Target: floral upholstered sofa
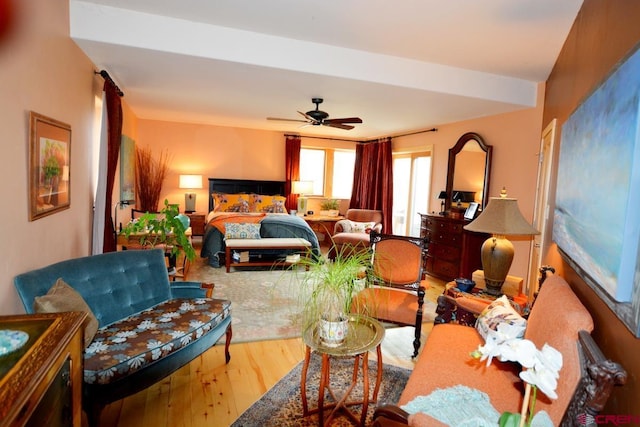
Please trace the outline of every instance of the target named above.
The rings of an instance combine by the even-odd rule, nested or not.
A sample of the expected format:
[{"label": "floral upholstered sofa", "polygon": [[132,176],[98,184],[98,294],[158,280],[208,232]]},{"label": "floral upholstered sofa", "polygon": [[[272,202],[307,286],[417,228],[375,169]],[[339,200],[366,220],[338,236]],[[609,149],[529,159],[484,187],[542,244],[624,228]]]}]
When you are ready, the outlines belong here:
[{"label": "floral upholstered sofa", "polygon": [[[494,359],[490,365],[473,358],[470,354],[485,342],[475,327],[449,323],[435,325],[429,336],[398,402],[383,404],[376,408],[374,427],[391,426],[496,425],[498,419],[476,418],[480,412],[500,415],[505,412],[519,413],[524,399],[524,385],[519,375],[521,368],[516,363]],[[553,400],[538,392],[535,412],[545,411],[550,424],[555,426],[592,425],[578,422],[594,418],[604,406],[614,386],[626,383],[626,373],[621,366],[605,358],[591,337],[593,322],[590,314],[564,279],[552,273],[544,282],[527,319],[523,337],[540,348],[547,344],[560,352],[563,360],[557,383],[557,399]],[[492,407],[487,410],[487,401]],[[464,309],[472,310],[467,304]],[[469,412],[470,407],[478,409]],[[470,420],[467,415],[476,419]]]},{"label": "floral upholstered sofa", "polygon": [[91,426],[98,426],[102,407],[144,389],[177,370],[213,346],[225,334],[225,364],[230,361],[229,348],[231,337],[231,303],[227,300],[211,298],[213,286],[194,282],[169,282],[164,254],[160,249],[149,250],[129,250],[68,260],[18,275],[14,282],[27,313],[54,311],[84,311],[88,314],[85,331],[83,406]]}]

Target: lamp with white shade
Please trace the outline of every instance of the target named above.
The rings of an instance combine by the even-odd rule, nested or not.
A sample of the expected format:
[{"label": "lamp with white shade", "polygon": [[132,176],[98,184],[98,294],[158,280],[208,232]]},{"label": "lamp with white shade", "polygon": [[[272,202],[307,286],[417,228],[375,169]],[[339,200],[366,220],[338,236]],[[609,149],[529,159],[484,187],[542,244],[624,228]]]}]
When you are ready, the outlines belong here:
[{"label": "lamp with white shade", "polygon": [[514,255],[514,246],[505,236],[530,236],[540,234],[537,230],[525,220],[518,208],[517,199],[506,197],[506,190],[503,189],[499,198],[491,198],[488,204],[476,220],[463,227],[468,231],[493,234],[483,244],[481,250],[481,257],[487,293],[496,296],[502,295],[501,288],[508,274]]},{"label": "lamp with white shade", "polygon": [[304,196],[307,194],[312,194],[313,190],[313,181],[292,181],[292,186],[291,193],[298,195],[297,209],[299,214],[306,214],[307,208],[307,198]]},{"label": "lamp with white shade", "polygon": [[[184,189],[202,189],[202,175],[179,175],[179,188]],[[186,192],[185,195],[185,212],[190,213],[195,212],[196,200],[196,192]]]}]

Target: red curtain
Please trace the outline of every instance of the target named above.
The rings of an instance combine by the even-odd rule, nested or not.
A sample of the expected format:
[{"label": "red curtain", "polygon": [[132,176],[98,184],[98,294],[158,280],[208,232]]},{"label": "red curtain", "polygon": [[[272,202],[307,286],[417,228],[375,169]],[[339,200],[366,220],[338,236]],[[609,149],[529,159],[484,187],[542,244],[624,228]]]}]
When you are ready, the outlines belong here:
[{"label": "red curtain", "polygon": [[116,239],[114,233],[114,227],[112,215],[112,195],[121,142],[122,126],[122,111],[119,90],[115,84],[109,79],[105,79],[104,85],[108,122],[108,128],[107,132],[108,146],[106,188],[103,252],[109,252],[116,251]]},{"label": "red curtain", "polygon": [[392,233],[393,180],[392,167],[393,163],[392,154],[391,138],[387,138],[375,142],[359,143],[356,147],[356,154],[352,195],[350,202],[350,208],[381,210],[383,215],[383,232]]},{"label": "red curtain", "polygon": [[286,206],[287,210],[293,210],[297,209],[297,205],[298,195],[294,194],[291,194],[292,182],[299,180],[299,164],[300,160],[301,138],[298,136],[287,136],[285,144],[286,144],[285,157],[285,184]]}]

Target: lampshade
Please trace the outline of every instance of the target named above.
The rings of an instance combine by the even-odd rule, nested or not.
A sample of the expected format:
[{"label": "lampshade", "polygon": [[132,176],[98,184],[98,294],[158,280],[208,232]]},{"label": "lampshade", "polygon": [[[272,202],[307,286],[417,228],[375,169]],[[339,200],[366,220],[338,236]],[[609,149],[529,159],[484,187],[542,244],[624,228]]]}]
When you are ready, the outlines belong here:
[{"label": "lampshade", "polygon": [[499,235],[536,235],[540,233],[525,220],[518,208],[517,199],[511,198],[501,197],[499,198],[491,198],[488,204],[477,219],[464,227],[464,229],[475,232],[489,233]]},{"label": "lampshade", "polygon": [[481,260],[484,272],[486,288],[487,293],[496,296],[501,295],[501,288],[508,274],[514,255],[514,248],[512,243],[503,236],[508,235],[534,235],[540,233],[526,221],[518,209],[517,200],[512,198],[506,198],[506,191],[503,190],[504,197],[490,199],[489,203],[478,218],[463,228],[475,232],[489,233],[494,234],[483,243],[481,250]]},{"label": "lampshade", "polygon": [[438,199],[446,199],[447,197],[447,195],[446,191],[441,191],[438,196]]},{"label": "lampshade", "polygon": [[291,193],[294,194],[301,194],[299,195],[307,194],[311,194],[313,191],[313,182],[311,181],[292,181],[292,188]]},{"label": "lampshade", "polygon": [[202,189],[202,175],[179,175],[179,188],[186,189]]}]

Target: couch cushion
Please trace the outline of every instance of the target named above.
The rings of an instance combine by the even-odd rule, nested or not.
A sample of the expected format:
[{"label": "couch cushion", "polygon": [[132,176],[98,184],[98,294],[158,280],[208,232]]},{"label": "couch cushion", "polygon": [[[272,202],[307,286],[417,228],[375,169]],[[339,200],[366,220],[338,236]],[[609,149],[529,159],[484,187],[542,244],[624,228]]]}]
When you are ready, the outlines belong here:
[{"label": "couch cushion", "polygon": [[173,299],[114,323],[98,330],[91,345],[84,351],[84,382],[91,384],[107,384],[115,381],[145,367],[155,361],[187,346],[196,339],[208,333],[230,315],[230,301],[217,299],[198,298],[194,299]]},{"label": "couch cushion", "polygon": [[489,395],[493,406],[498,412],[511,411],[517,411],[520,407],[522,396],[523,384],[518,376],[519,370],[515,363],[494,360],[489,366],[471,357],[471,352],[484,343],[483,340],[474,328],[455,324],[442,324],[434,326],[428,338],[411,375],[399,400],[398,405],[405,405],[417,396],[426,395],[437,389],[443,389],[461,383],[471,388],[483,391]]},{"label": "couch cushion", "polygon": [[91,343],[98,328],[98,322],[93,312],[79,293],[61,279],[60,277],[45,296],[35,297],[34,306],[35,313],[49,313],[73,311],[81,312],[85,312],[87,316],[83,324],[84,328],[84,346],[86,347]]}]

